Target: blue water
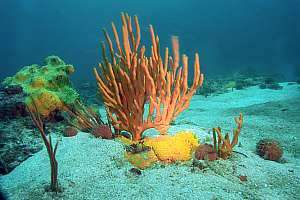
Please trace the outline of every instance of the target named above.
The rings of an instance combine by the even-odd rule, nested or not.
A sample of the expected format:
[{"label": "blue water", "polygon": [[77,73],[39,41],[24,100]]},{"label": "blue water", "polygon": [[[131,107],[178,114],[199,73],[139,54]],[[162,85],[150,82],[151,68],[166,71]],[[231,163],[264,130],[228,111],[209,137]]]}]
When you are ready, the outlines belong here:
[{"label": "blue water", "polygon": [[110,22],[114,21],[119,24],[120,12],[124,11],[132,15],[138,15],[142,29],[142,38],[145,43],[149,42],[148,24],[153,24],[160,37],[161,47],[170,46],[170,35],[179,35],[180,41],[181,53],[186,53],[191,59],[195,51],[199,51],[203,71],[208,75],[217,74],[233,73],[244,68],[251,67],[264,72],[274,72],[283,73],[288,80],[295,80],[300,73],[300,28],[299,24],[300,14],[300,0],[253,0],[249,1],[239,0],[214,1],[208,0],[163,0],[142,1],[138,0],[56,0],[1,0],[0,7],[0,18],[1,22],[0,37],[0,78],[15,74],[22,66],[36,63],[40,64],[46,56],[54,54],[59,56],[68,63],[73,64],[76,68],[77,72],[73,75],[75,79],[84,77],[88,79],[92,78],[91,68],[101,60],[99,42],[104,39],[101,30],[104,26],[110,30]]}]

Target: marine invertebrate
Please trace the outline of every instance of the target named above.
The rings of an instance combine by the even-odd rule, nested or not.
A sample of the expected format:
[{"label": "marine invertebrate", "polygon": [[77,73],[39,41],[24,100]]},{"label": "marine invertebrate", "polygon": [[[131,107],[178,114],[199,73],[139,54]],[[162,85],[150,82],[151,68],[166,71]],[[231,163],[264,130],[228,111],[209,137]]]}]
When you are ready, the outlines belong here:
[{"label": "marine invertebrate", "polygon": [[71,106],[66,106],[64,116],[68,123],[79,130],[83,131],[87,131],[90,132],[96,126],[104,124],[104,123],[100,117],[94,110],[89,107],[86,107],[83,103],[78,100]]},{"label": "marine invertebrate", "polygon": [[95,127],[91,130],[91,133],[96,137],[100,137],[104,139],[111,139],[113,138],[113,134],[112,131],[108,125],[102,124],[103,125],[99,125]]},{"label": "marine invertebrate", "polygon": [[256,150],[257,154],[265,159],[274,161],[278,161],[282,156],[283,155],[283,151],[281,146],[278,141],[271,139],[263,139],[259,141],[256,146]]},{"label": "marine invertebrate", "polygon": [[52,138],[51,140],[51,135],[50,133],[47,139],[44,123],[43,125],[43,123],[40,115],[38,111],[37,106],[35,103],[34,99],[32,99],[32,107],[27,107],[27,109],[34,124],[38,129],[40,133],[47,150],[50,161],[51,171],[51,179],[50,190],[53,192],[57,192],[59,191],[58,178],[58,163],[56,159],[56,155],[58,144],[58,140],[56,143],[54,147],[53,148]]},{"label": "marine invertebrate", "polygon": [[231,142],[229,136],[229,135],[227,132],[224,138],[221,132],[221,127],[213,128],[213,147],[215,152],[217,152],[219,158],[226,159],[232,154],[233,148],[238,142],[238,137],[240,133],[242,127],[243,121],[243,116],[241,112],[239,116],[240,117],[236,117],[235,120],[237,127],[233,132],[233,138]]},{"label": "marine invertebrate", "polygon": [[138,141],[131,141],[127,139],[122,136],[118,137],[122,142],[127,144],[126,148],[125,157],[131,164],[140,169],[144,169],[149,167],[158,161],[166,163],[172,163],[178,161],[185,161],[190,160],[195,149],[198,145],[198,139],[194,133],[186,131],[181,131],[172,136],[170,135],[159,135],[156,137],[147,137],[142,140]]},{"label": "marine invertebrate", "polygon": [[[61,111],[64,107],[64,105],[72,105],[79,97],[78,93],[72,88],[71,83],[68,76],[74,72],[74,66],[67,64],[65,64],[63,60],[56,56],[48,56],[45,60],[45,66],[32,65],[23,67],[15,76],[6,78],[4,81],[4,85],[9,86],[20,86],[23,90],[25,94],[32,97],[35,101],[37,105],[37,110],[42,118],[50,118],[50,114],[55,111]],[[30,97],[25,100],[26,104],[32,107]]]},{"label": "marine invertebrate", "polygon": [[55,92],[49,91],[45,89],[41,89],[36,91],[31,94],[30,98],[26,98],[25,102],[27,106],[32,107],[34,107],[33,101],[34,101],[36,105],[37,111],[41,116],[45,118],[49,116],[51,112],[53,112],[56,110],[62,110],[63,108],[63,103],[60,98],[59,98]]},{"label": "marine invertebrate", "polygon": [[144,151],[134,152],[126,151],[125,154],[125,158],[134,166],[140,169],[145,169],[152,166],[152,165],[158,161],[158,159],[154,151],[150,148],[146,148],[142,150]]},{"label": "marine invertebrate", "polygon": [[194,67],[194,77],[192,85],[188,87],[188,57],[182,54],[182,67],[180,67],[179,43],[177,37],[172,37],[173,56],[169,56],[169,49],[166,47],[163,58],[160,51],[159,38],[155,33],[153,28],[150,24],[150,32],[152,44],[151,49],[151,56],[147,57],[145,46],[140,47],[141,34],[137,16],[134,17],[135,32],[132,26],[132,20],[130,16],[122,13],[121,17],[122,23],[122,44],[120,41],[116,26],[112,22],[112,29],[114,34],[115,44],[117,48],[117,52],[115,51],[113,43],[108,33],[104,29],[104,35],[108,44],[110,56],[106,56],[106,51],[104,43],[102,43],[103,62],[99,63],[100,74],[95,67],[94,72],[97,82],[99,90],[102,96],[111,122],[115,129],[121,131],[126,131],[132,134],[134,141],[141,140],[143,132],[150,128],[156,128],[164,136],[167,132],[170,122],[175,119],[177,115],[187,108],[192,97],[198,88],[202,85],[204,77],[200,70],[199,57],[197,53],[195,54]]},{"label": "marine invertebrate", "polygon": [[198,142],[198,138],[196,136],[193,132],[185,131],[181,131],[172,136],[168,135],[160,135],[156,137],[152,138],[146,138],[143,140],[143,144],[152,148],[155,154],[159,160],[164,162],[169,163],[177,161],[186,161],[191,159],[192,158],[192,154],[195,149],[199,144]]},{"label": "marine invertebrate", "polygon": [[92,109],[91,107],[87,107],[79,101],[76,101],[74,105],[72,107],[70,106],[65,108],[66,111],[64,116],[68,123],[79,130],[92,133],[95,137],[101,137],[105,139],[111,139],[113,138],[113,134],[111,129],[109,125],[105,124],[102,120],[99,114]]}]

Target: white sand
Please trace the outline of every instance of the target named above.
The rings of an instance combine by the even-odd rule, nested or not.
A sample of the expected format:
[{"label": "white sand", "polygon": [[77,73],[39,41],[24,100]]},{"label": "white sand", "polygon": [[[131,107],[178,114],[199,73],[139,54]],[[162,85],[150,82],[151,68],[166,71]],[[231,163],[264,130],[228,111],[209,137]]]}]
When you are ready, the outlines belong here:
[{"label": "white sand", "polygon": [[[245,116],[245,122],[240,139],[241,145],[234,150],[245,153],[248,158],[236,153],[229,159],[210,162],[205,170],[192,170],[191,163],[169,165],[164,168],[158,165],[150,169],[144,170],[140,176],[134,176],[127,171],[132,167],[123,157],[124,149],[120,143],[113,141],[96,139],[85,133],[81,133],[77,136],[72,138],[63,138],[58,148],[57,157],[59,164],[59,182],[64,189],[63,193],[57,195],[45,192],[44,187],[49,184],[50,177],[48,156],[45,148],[24,162],[8,175],[0,177],[1,186],[11,200],[32,199],[70,199],[74,200],[85,199],[161,199],[299,199],[300,181],[299,154],[299,137],[300,113],[295,113],[300,97],[300,90],[299,85],[291,85],[283,84],[283,90],[262,90],[255,87],[239,91],[235,91],[217,96],[205,98],[201,96],[194,96],[190,109],[181,114],[177,119],[174,126],[169,129],[171,133],[187,129],[194,130],[202,139],[206,135],[208,130],[214,126],[220,126],[227,130],[231,130],[234,126],[233,117],[238,115],[241,110]],[[279,163],[262,159],[254,153],[256,141],[265,137],[275,138],[282,142],[285,150],[284,163]],[[239,175],[247,175],[248,181],[242,183],[239,179]]]}]

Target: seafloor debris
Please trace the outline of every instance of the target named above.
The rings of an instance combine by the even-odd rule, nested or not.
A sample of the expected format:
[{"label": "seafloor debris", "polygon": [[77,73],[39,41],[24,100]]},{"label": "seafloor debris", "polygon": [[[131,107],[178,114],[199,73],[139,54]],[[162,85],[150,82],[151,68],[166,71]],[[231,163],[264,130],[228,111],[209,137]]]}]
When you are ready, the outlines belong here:
[{"label": "seafloor debris", "polygon": [[194,156],[195,156],[195,159],[200,160],[207,160],[212,161],[217,159],[218,157],[217,152],[213,150],[213,145],[209,144],[202,144],[204,145],[200,145],[196,148]]}]

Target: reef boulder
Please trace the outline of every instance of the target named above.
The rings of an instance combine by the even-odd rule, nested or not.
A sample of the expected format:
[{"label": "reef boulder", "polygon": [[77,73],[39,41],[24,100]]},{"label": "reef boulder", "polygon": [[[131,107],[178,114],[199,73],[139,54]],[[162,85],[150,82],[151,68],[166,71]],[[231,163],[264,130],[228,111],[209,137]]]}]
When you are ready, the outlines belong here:
[{"label": "reef boulder", "polygon": [[1,85],[0,88],[0,118],[1,120],[10,119],[26,116],[26,109],[24,102],[25,98],[25,94],[23,91],[22,87],[16,85],[12,86],[7,86]]}]

